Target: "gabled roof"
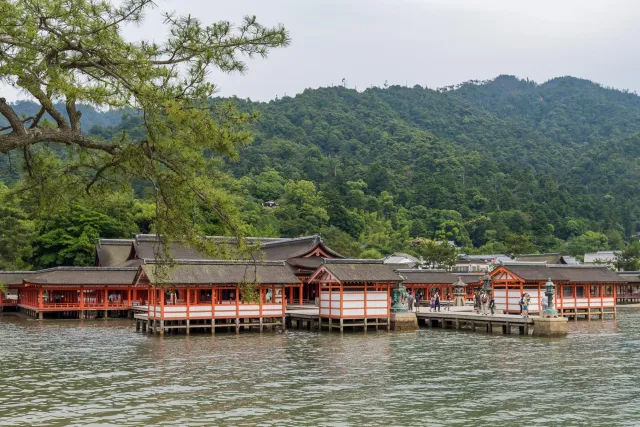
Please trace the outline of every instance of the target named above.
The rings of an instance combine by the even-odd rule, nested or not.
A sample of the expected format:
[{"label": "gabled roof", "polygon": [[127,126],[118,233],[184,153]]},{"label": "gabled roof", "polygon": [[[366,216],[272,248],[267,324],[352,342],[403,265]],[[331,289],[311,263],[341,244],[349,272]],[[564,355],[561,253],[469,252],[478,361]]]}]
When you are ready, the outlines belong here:
[{"label": "gabled roof", "polygon": [[526,281],[545,281],[549,279],[553,281],[586,282],[584,283],[611,283],[626,282],[615,273],[609,270],[606,266],[562,265],[558,264],[550,265],[544,263],[524,262],[515,262],[511,263],[503,263],[503,267],[522,279]]},{"label": "gabled roof", "polygon": [[403,278],[403,283],[408,284],[442,284],[453,285],[457,280],[457,276],[445,270],[431,270],[423,269],[425,270],[413,269],[400,269],[395,271],[399,276]]},{"label": "gabled roof", "polygon": [[[101,239],[96,249],[96,264],[102,266],[114,266],[139,265],[133,259],[154,259],[160,248],[160,240],[157,235],[138,234],[133,240],[125,239]],[[292,258],[302,257],[318,249],[328,256],[343,258],[340,254],[327,247],[319,236],[315,235],[297,238],[269,238],[249,237],[245,238],[246,244],[257,244],[261,247],[254,256],[258,259],[283,261]],[[197,260],[214,258],[181,243],[172,243],[169,249],[172,259],[188,259]],[[235,252],[233,248],[237,241],[235,237],[209,236],[210,240],[220,247],[221,252],[228,252],[232,257]]]},{"label": "gabled roof", "polygon": [[30,277],[37,273],[36,271],[0,271],[0,283],[6,285],[19,285],[23,284],[23,279]]},{"label": "gabled roof", "polygon": [[[174,285],[216,285],[257,284],[299,284],[300,282],[289,266],[282,261],[255,262],[243,260],[234,261],[206,260],[175,260],[173,266],[169,267],[166,272],[158,273],[168,275],[160,281]],[[159,280],[157,275],[158,271],[158,263],[145,263],[139,267],[138,277],[142,271],[154,285]]]},{"label": "gabled roof", "polygon": [[24,281],[31,284],[54,285],[128,285],[132,284],[137,270],[135,267],[65,267],[57,267],[38,271],[25,277]]},{"label": "gabled roof", "polygon": [[132,257],[132,246],[135,240],[131,239],[99,239],[95,252],[95,264],[98,266],[117,266],[122,264]]},{"label": "gabled roof", "polygon": [[324,259],[321,268],[324,268],[339,281],[344,282],[379,282],[383,283],[396,282],[400,282],[403,280],[394,272],[394,268],[388,264],[384,264],[382,260],[358,259]]},{"label": "gabled roof", "polygon": [[617,274],[629,283],[633,283],[635,284],[640,283],[640,271],[628,271],[624,272],[618,272]]},{"label": "gabled roof", "polygon": [[591,266],[559,265],[549,265],[548,267],[552,270],[557,270],[568,280],[572,282],[584,282],[593,283],[597,282],[616,283],[624,283],[626,280],[614,272],[610,270],[605,266],[601,266],[595,265]]},{"label": "gabled roof", "polygon": [[617,258],[615,251],[599,251],[594,253],[586,253],[584,256],[584,263],[607,262],[614,262]]},{"label": "gabled roof", "polygon": [[317,249],[319,249],[328,255],[337,258],[344,258],[342,255],[331,249],[324,244],[320,236],[314,235],[297,238],[283,239],[276,241],[266,242],[261,245],[260,250],[263,253],[266,260],[285,260],[292,258],[302,257]]},{"label": "gabled roof", "polygon": [[454,272],[456,273],[452,273],[456,276],[456,282],[458,277],[462,279],[462,281],[466,284],[476,284],[480,282],[483,275],[485,274],[481,272],[462,273]]},{"label": "gabled roof", "polygon": [[389,264],[404,264],[408,265],[413,266],[421,262],[417,257],[411,255],[406,253],[402,253],[398,252],[388,256],[383,259],[384,263]]},{"label": "gabled roof", "polygon": [[525,254],[519,255],[516,259],[516,261],[521,262],[545,262],[548,264],[555,264],[564,263],[562,255],[559,253],[546,253],[542,254]]}]

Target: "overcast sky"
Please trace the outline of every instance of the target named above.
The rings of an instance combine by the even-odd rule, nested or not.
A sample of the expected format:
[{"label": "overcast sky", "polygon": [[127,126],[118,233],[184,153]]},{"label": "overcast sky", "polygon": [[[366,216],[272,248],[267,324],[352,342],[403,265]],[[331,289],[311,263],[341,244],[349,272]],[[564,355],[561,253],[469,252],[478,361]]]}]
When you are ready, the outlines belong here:
[{"label": "overcast sky", "polygon": [[[489,79],[501,74],[511,74],[541,82],[557,76],[570,75],[589,79],[607,86],[640,91],[640,36],[639,31],[640,1],[621,0],[330,0],[157,0],[158,9],[148,14],[148,23],[141,27],[126,29],[129,37],[162,39],[164,34],[158,10],[172,10],[182,14],[191,14],[208,23],[220,20],[239,22],[245,14],[255,14],[264,25],[284,24],[293,40],[290,47],[273,51],[267,59],[249,61],[249,71],[243,75],[212,74],[211,78],[220,88],[220,95],[265,100],[286,94],[292,96],[307,88],[339,84],[344,77],[349,87],[361,90],[372,85],[382,86],[386,79],[391,84],[425,85],[434,88],[474,79]],[[16,99],[19,95],[5,87],[0,89],[8,99]]]}]

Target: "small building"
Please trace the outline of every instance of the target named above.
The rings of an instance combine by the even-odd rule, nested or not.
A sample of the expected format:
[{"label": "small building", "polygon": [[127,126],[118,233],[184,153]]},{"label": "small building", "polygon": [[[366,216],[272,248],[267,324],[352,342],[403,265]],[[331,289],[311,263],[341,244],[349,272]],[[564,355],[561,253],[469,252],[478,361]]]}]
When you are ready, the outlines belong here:
[{"label": "small building", "polygon": [[283,261],[265,261],[261,262],[216,260],[174,260],[174,265],[168,266],[145,260],[135,275],[134,287],[147,290],[150,298],[147,315],[136,315],[136,319],[151,330],[163,334],[166,329],[181,329],[187,332],[195,328],[209,330],[213,333],[216,328],[234,329],[237,333],[241,328],[257,328],[261,330],[265,326],[285,326],[286,287],[300,287],[300,282],[289,266]]},{"label": "small building", "polygon": [[403,278],[403,283],[407,290],[415,295],[418,294],[422,299],[427,299],[434,295],[436,290],[444,301],[449,293],[453,295],[453,290],[459,277],[465,285],[465,300],[472,300],[476,291],[482,286],[482,277],[485,273],[453,273],[446,270],[439,269],[435,270],[423,269],[400,269],[395,272]]},{"label": "small building", "polygon": [[469,273],[490,271],[495,268],[495,266],[504,261],[512,261],[509,256],[502,254],[489,254],[487,255],[461,255],[456,262],[453,272],[458,273]]},{"label": "small building", "polygon": [[497,309],[509,313],[519,314],[520,310],[519,302],[523,293],[528,293],[532,299],[528,310],[532,313],[539,312],[541,308],[541,300],[544,295],[546,281],[551,279],[556,287],[555,307],[560,316],[574,316],[583,315],[590,319],[593,314],[601,317],[606,314],[616,315],[616,287],[626,281],[605,266],[550,265],[543,263],[533,263],[513,262],[503,264],[491,273],[493,293]]},{"label": "small building", "polygon": [[[244,238],[247,244],[255,245],[257,249],[253,255],[253,259],[271,261],[282,261],[287,263],[292,269],[301,282],[301,286],[288,288],[289,302],[301,305],[307,303],[314,303],[317,296],[317,288],[309,284],[308,279],[311,275],[322,263],[322,258],[344,258],[340,254],[328,247],[319,235],[312,235],[296,238],[272,238],[250,237]],[[127,239],[100,239],[96,248],[95,261],[95,266],[140,266],[144,260],[154,260],[160,244],[158,236],[149,234],[137,234],[133,240]],[[210,256],[179,242],[172,242],[169,248],[169,252],[174,259],[188,260],[213,260],[220,258],[221,254],[215,257]],[[216,243],[226,254],[222,258],[236,255],[233,250],[237,245],[237,240],[231,237],[219,236],[209,236],[205,238]]]},{"label": "small building", "polygon": [[440,269],[436,270],[432,270],[424,269],[420,270],[416,269],[400,269],[395,271],[403,280],[403,284],[407,289],[408,292],[414,295],[419,295],[422,300],[428,299],[437,292],[441,295],[442,301],[446,299],[448,294],[453,292],[454,285],[457,281],[457,276],[445,270]]},{"label": "small building", "polygon": [[422,261],[414,256],[406,253],[395,253],[384,258],[383,261],[386,264],[390,264],[402,266],[403,268],[410,269],[416,268],[421,265]]},{"label": "small building", "polygon": [[110,313],[124,315],[135,302],[145,304],[147,295],[145,289],[139,292],[133,289],[131,284],[138,268],[122,267],[103,268],[95,267],[56,267],[38,271],[0,272],[0,281],[6,284],[8,288],[7,294],[17,296],[10,302],[17,310],[37,318],[52,317],[82,318],[89,317],[108,317]]},{"label": "small building", "polygon": [[627,271],[616,273],[627,283],[622,283],[617,286],[616,294],[618,303],[631,303],[640,302],[640,271]]},{"label": "small building", "polygon": [[583,261],[586,264],[600,264],[613,265],[617,259],[617,254],[613,251],[600,251],[593,253],[585,253]]},{"label": "small building", "polygon": [[324,259],[323,262],[310,278],[308,282],[317,284],[319,289],[319,315],[321,322],[326,321],[329,329],[337,328],[343,331],[344,327],[361,327],[366,328],[370,326],[390,328],[390,290],[402,281],[390,265],[384,264],[382,260]]}]

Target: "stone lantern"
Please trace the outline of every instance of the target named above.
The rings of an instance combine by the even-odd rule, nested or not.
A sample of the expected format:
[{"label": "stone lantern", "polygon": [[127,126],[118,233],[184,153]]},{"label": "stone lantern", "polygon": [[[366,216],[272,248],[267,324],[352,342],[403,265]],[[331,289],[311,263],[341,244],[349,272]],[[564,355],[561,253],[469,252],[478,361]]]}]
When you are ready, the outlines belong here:
[{"label": "stone lantern", "polygon": [[485,271],[485,273],[481,279],[483,282],[482,289],[481,287],[482,292],[486,294],[488,297],[491,293],[492,289],[491,282],[491,278],[488,273],[488,271]]},{"label": "stone lantern", "polygon": [[407,291],[402,282],[398,282],[396,286],[393,290],[393,304],[390,308],[391,313],[408,313],[408,308],[402,302],[403,299],[406,299],[407,295]]},{"label": "stone lantern", "polygon": [[453,284],[454,290],[453,288],[454,302],[454,306],[465,306],[465,301],[466,292],[465,289],[466,285],[459,276],[457,282]]},{"label": "stone lantern", "polygon": [[558,317],[557,312],[554,307],[553,297],[555,293],[554,290],[555,286],[550,277],[545,285],[546,290],[545,294],[548,300],[548,306],[543,313],[544,317]]}]

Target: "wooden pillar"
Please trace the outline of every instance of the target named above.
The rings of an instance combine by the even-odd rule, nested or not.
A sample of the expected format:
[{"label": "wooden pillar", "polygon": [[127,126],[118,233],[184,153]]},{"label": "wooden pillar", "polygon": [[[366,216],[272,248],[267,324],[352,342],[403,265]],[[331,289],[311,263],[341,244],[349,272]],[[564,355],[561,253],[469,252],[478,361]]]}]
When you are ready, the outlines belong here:
[{"label": "wooden pillar", "polygon": [[294,287],[290,287],[289,290],[289,300],[292,305],[294,303],[293,288]]},{"label": "wooden pillar", "polygon": [[190,299],[191,289],[187,287],[186,292],[186,316],[187,318],[186,323],[186,334],[190,334]]},{"label": "wooden pillar", "polygon": [[103,297],[104,299],[103,303],[105,310],[108,306],[108,288],[104,288],[104,292]]},{"label": "wooden pillar", "polygon": [[340,294],[339,304],[340,312],[339,310],[340,316],[341,323],[340,321],[341,328],[341,332],[342,331],[342,327],[343,311],[343,300],[344,290],[344,286],[343,282],[340,282],[340,286],[339,290]]},{"label": "wooden pillar", "polygon": [[363,287],[364,292],[363,293],[364,299],[364,303],[363,308],[364,306],[363,312],[365,319],[365,332],[366,330],[366,319],[368,314],[367,311],[367,283],[364,283],[364,289]]},{"label": "wooden pillar", "polygon": [[586,284],[584,284],[586,296],[587,296],[588,305],[588,309],[587,320],[591,320],[591,286],[589,286]]},{"label": "wooden pillar", "polygon": [[299,304],[302,305],[303,305],[303,298],[304,284],[301,284],[299,288],[300,289],[299,300]]},{"label": "wooden pillar", "polygon": [[283,294],[282,301],[282,331],[286,330],[286,302],[284,297],[286,288],[285,285],[282,285],[282,296]]},{"label": "wooden pillar", "polygon": [[165,293],[164,288],[160,288],[159,291],[160,295],[160,299],[159,303],[160,307],[160,316],[162,320],[164,319],[164,315],[165,297]]},{"label": "wooden pillar", "polygon": [[39,298],[38,305],[41,310],[43,307],[43,290],[41,286],[39,289]]},{"label": "wooden pillar", "polygon": [[[235,295],[236,313],[236,317],[238,320],[239,316],[239,296],[240,288],[237,284],[235,290],[236,290]],[[283,304],[284,302],[284,292],[282,296]]]},{"label": "wooden pillar", "polygon": [[258,290],[259,294],[259,329],[261,333],[263,329],[263,306],[264,302],[263,291],[264,290],[262,285],[260,285]]}]

